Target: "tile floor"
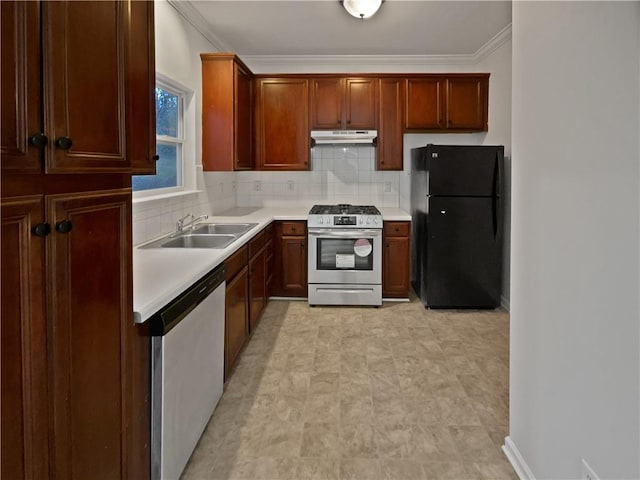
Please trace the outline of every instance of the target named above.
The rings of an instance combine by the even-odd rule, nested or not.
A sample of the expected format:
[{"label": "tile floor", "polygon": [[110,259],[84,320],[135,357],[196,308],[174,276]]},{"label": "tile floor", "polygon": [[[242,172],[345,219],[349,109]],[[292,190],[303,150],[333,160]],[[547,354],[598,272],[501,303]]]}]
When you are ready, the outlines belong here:
[{"label": "tile floor", "polygon": [[290,480],[518,479],[499,448],[508,432],[508,316],[506,312],[429,311],[415,299],[409,303],[386,303],[382,309],[310,307],[304,302],[271,301],[226,386],[225,392],[183,474],[183,480],[238,479]]}]

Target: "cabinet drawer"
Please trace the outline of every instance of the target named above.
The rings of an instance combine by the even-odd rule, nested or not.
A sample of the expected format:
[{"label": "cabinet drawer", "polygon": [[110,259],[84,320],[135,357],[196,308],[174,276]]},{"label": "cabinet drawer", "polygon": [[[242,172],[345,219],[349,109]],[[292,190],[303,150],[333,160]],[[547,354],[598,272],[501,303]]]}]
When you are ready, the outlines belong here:
[{"label": "cabinet drawer", "polygon": [[390,237],[405,237],[410,236],[410,222],[384,222],[384,235]]},{"label": "cabinet drawer", "polygon": [[306,235],[306,222],[300,222],[282,222],[282,235],[295,236]]},{"label": "cabinet drawer", "polygon": [[248,257],[248,250],[246,244],[225,261],[226,273],[226,281],[228,282],[234,277],[247,265]]},{"label": "cabinet drawer", "polygon": [[249,259],[252,259],[264,246],[266,242],[267,237],[266,230],[263,230],[251,240],[250,240],[248,248],[249,248]]}]

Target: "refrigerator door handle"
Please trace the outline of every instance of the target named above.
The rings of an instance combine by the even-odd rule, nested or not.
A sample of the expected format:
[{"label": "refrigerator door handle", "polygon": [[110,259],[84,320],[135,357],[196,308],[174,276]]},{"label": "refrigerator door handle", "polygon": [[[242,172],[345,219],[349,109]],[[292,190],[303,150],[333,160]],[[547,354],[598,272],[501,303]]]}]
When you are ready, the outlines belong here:
[{"label": "refrigerator door handle", "polygon": [[495,242],[501,233],[500,230],[500,225],[499,220],[501,217],[500,213],[501,205],[501,198],[493,195],[492,200],[492,210],[493,232],[493,238]]},{"label": "refrigerator door handle", "polygon": [[496,197],[501,197],[502,173],[502,162],[500,161],[500,157],[498,152],[496,152],[493,175],[492,196]]}]

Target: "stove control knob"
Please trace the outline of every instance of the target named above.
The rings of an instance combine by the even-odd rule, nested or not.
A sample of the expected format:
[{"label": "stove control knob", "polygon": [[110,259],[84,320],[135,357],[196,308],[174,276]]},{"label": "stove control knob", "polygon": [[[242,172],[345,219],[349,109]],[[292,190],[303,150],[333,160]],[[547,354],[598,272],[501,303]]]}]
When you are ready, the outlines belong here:
[{"label": "stove control knob", "polygon": [[369,224],[370,224],[371,220],[370,218],[367,218],[366,223]]},{"label": "stove control knob", "polygon": [[323,218],[321,216],[319,219],[319,224],[323,225],[321,224],[325,223],[323,222]]},{"label": "stove control knob", "polygon": [[378,219],[376,218],[374,218],[373,221],[374,224],[378,224]]}]

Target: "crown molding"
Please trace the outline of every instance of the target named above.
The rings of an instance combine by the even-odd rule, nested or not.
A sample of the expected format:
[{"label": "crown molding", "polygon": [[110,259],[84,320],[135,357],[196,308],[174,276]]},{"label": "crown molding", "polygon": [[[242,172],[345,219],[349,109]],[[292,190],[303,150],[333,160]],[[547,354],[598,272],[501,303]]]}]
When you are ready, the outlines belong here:
[{"label": "crown molding", "polygon": [[228,44],[214,33],[209,23],[208,24],[189,0],[167,0],[168,3],[192,26],[212,44],[214,48],[221,52],[232,51],[232,50]]},{"label": "crown molding", "polygon": [[[483,61],[497,49],[512,38],[512,24],[509,24],[482,46],[474,54],[442,55],[247,55],[239,54],[243,61],[255,73],[290,73],[301,72],[312,73],[316,71],[326,72],[329,68],[337,74],[341,70],[357,73],[373,72],[380,73],[388,73],[400,71],[407,72],[418,72],[429,66],[448,65],[475,65]],[[211,27],[203,18],[189,0],[167,0],[172,7],[219,51],[234,51],[227,43],[215,34]]]},{"label": "crown molding", "polygon": [[476,58],[474,63],[479,63],[484,60],[496,50],[511,39],[512,35],[512,24],[510,23],[487,42],[476,51],[472,56]]}]

